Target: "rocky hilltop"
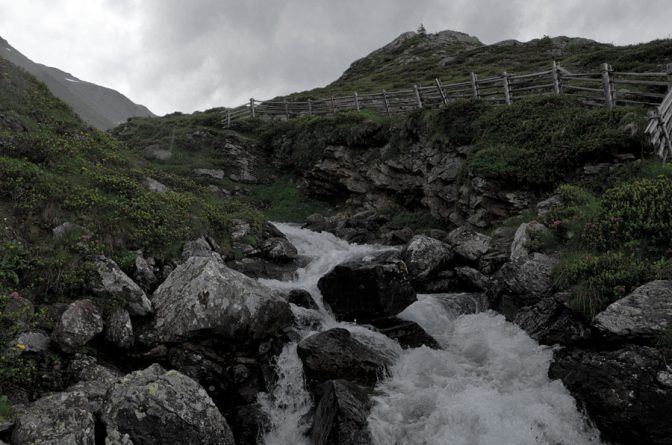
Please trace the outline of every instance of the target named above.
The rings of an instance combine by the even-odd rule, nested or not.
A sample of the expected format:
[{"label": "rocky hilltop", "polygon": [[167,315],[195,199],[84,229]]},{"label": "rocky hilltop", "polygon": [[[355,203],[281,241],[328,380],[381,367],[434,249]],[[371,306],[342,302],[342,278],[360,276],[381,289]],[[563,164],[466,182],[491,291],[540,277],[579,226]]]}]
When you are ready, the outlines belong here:
[{"label": "rocky hilltop", "polygon": [[144,106],[136,104],[120,93],[112,89],[100,86],[77,78],[56,68],[46,66],[32,61],[22,54],[5,40],[0,37],[0,56],[22,68],[47,85],[52,94],[67,104],[88,124],[102,130],[107,130],[125,121],[131,117],[150,117],[155,115]]}]

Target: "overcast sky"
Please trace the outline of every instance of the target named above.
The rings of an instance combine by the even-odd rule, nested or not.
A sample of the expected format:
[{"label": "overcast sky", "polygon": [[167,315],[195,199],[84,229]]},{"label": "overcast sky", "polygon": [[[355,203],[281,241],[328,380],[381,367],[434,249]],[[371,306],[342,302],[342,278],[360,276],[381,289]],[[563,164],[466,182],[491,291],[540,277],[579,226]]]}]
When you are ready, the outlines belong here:
[{"label": "overcast sky", "polygon": [[79,78],[113,88],[160,114],[177,111],[189,112],[219,106],[239,105],[251,97],[262,99],[321,86],[333,81],[354,61],[388,42],[403,32],[416,29],[423,22],[429,33],[448,29],[466,32],[488,43],[509,39],[528,40],[546,35],[580,36],[615,44],[627,44],[672,37],[672,0],[279,0],[0,0],[0,36],[34,61],[59,68]]}]

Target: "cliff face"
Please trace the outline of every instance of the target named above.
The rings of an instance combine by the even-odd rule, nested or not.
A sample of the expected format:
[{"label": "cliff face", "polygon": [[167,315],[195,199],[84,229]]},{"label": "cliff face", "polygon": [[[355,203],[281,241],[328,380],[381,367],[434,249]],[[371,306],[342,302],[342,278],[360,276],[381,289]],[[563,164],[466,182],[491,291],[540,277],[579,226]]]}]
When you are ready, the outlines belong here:
[{"label": "cliff face", "polygon": [[130,117],[151,117],[155,115],[144,106],[136,104],[122,94],[112,89],[81,80],[66,72],[34,62],[14,48],[5,40],[0,37],[0,56],[22,68],[47,85],[51,93],[66,103],[87,123],[101,130],[107,130],[125,121]]}]

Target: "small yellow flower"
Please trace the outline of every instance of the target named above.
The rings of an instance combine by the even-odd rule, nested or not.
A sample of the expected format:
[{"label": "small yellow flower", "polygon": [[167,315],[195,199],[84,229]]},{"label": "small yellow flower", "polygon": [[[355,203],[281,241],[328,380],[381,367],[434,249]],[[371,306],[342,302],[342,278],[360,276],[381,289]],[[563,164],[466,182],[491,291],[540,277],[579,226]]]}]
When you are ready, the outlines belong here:
[{"label": "small yellow flower", "polygon": [[26,345],[19,343],[18,344],[17,342],[16,347],[22,350],[25,350],[26,349]]}]

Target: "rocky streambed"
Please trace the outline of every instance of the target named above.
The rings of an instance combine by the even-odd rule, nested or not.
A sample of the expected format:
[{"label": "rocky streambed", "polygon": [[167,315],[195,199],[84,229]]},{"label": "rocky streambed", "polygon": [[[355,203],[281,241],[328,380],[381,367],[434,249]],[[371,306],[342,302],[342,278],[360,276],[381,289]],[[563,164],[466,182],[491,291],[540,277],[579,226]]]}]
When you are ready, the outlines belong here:
[{"label": "rocky streambed", "polygon": [[[17,359],[43,364],[47,357],[58,357],[35,387],[1,388],[10,398],[13,414],[0,423],[0,439],[13,444],[324,444],[509,444],[672,443],[672,372],[652,344],[652,338],[672,320],[672,282],[655,280],[615,303],[589,323],[566,306],[566,296],[554,294],[550,275],[555,258],[529,250],[526,238],[543,227],[525,223],[515,231],[496,231],[492,237],[463,228],[433,238],[419,234],[401,247],[352,244],[330,235],[279,223],[268,227],[267,241],[243,259],[224,259],[207,238],[186,244],[181,262],[161,272],[151,269],[151,258],[136,262],[134,281],[108,259],[97,258],[98,279],[91,292],[121,303],[105,313],[87,299],[49,308],[55,321],[38,326],[27,321],[34,310],[30,302],[16,294],[3,313],[25,328],[6,345]],[[51,392],[43,381],[53,374],[59,377]]]}]

